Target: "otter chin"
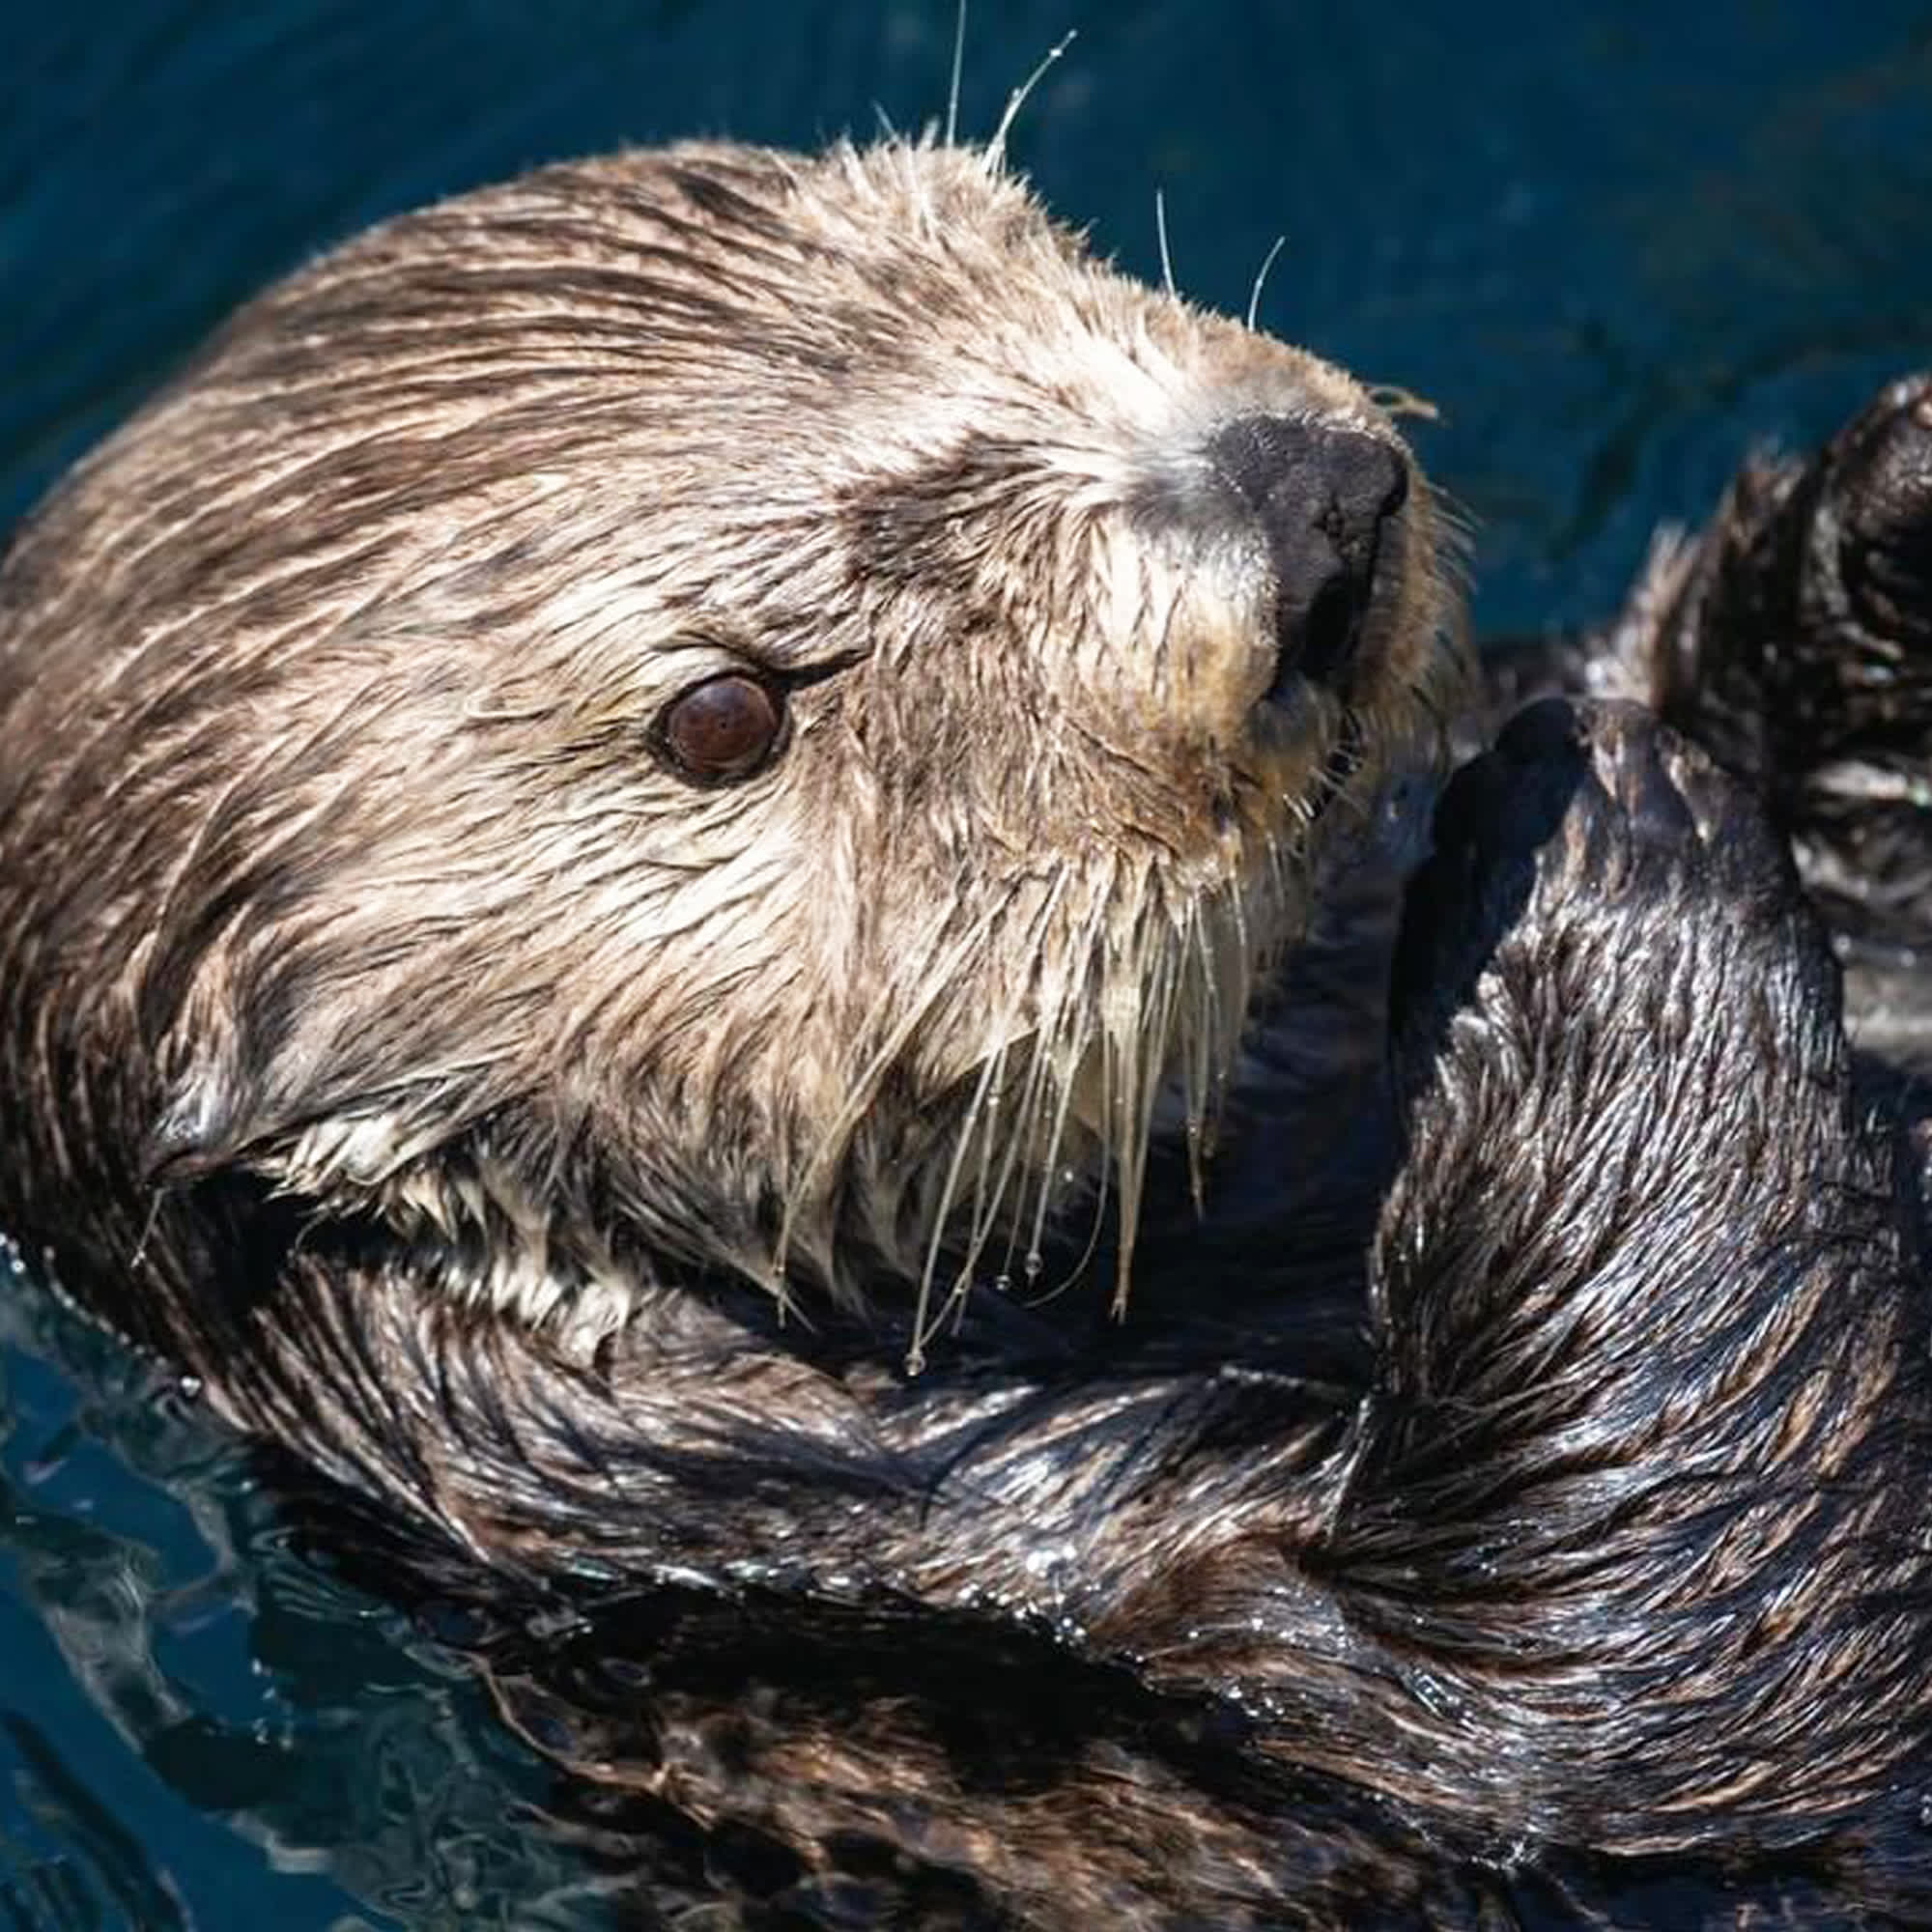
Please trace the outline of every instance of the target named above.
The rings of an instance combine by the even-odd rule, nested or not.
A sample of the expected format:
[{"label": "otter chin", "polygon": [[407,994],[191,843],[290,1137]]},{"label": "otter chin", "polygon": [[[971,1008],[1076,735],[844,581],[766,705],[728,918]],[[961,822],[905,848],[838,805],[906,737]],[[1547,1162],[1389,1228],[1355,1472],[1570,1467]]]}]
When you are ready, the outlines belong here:
[{"label": "otter chin", "polygon": [[79,468],[20,536],[0,586],[0,1045],[29,1221],[164,1275],[211,1179],[246,1177],[305,1219],[392,1245],[428,1291],[592,1342],[635,1319],[643,1293],[696,1269],[855,1305],[912,1290],[912,1354],[974,1276],[1018,1278],[1067,1197],[1114,1196],[1123,1293],[1155,1101],[1176,1088],[1197,1139],[1215,1105],[1260,976],[1300,933],[1318,847],[1399,768],[1428,761],[1456,669],[1453,609],[1431,496],[1383,409],[1343,372],[1096,263],[989,151],[895,143],[812,156],[697,145],[554,167],[387,222],[243,308],[177,384]]}]

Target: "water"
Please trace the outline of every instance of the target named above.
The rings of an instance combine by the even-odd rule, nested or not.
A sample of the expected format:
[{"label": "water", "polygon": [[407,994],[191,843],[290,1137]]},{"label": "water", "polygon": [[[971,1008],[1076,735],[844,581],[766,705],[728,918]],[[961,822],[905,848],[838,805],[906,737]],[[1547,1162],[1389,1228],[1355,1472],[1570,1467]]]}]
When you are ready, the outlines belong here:
[{"label": "water", "polygon": [[[1153,191],[1164,190],[1175,272],[1187,293],[1238,313],[1275,236],[1288,237],[1260,306],[1264,326],[1435,401],[1444,420],[1421,433],[1424,460],[1480,521],[1477,624],[1493,632],[1587,617],[1612,605],[1659,518],[1698,516],[1747,442],[1819,437],[1884,377],[1932,355],[1932,6],[1882,0],[1835,11],[1806,0],[1332,8],[1237,0],[1091,5],[976,0],[960,125],[987,131],[1009,90],[1071,25],[1081,37],[1038,85],[1011,143],[1056,207],[1143,276],[1159,274]],[[70,1320],[41,1287],[0,1283],[0,1920],[26,1928],[572,1926],[601,1922],[596,1872],[523,1822],[544,1805],[547,1777],[435,1640],[302,1558],[239,1457],[164,1380]],[[705,130],[791,143],[944,113],[952,7],[841,0],[388,0],[351,4],[93,0],[84,7],[9,7],[0,64],[0,514],[3,524],[263,278],[381,213],[566,153]]]}]

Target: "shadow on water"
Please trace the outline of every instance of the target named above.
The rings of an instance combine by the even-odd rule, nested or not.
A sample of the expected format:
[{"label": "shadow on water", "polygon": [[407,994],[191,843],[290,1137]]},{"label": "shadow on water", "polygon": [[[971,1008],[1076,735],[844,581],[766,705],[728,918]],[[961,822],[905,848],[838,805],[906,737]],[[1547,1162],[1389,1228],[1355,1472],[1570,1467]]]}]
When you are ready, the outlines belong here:
[{"label": "shadow on water", "polygon": [[[1054,205],[1141,274],[1158,273],[1152,194],[1164,189],[1179,280],[1198,299],[1239,313],[1274,237],[1288,237],[1262,303],[1263,324],[1440,405],[1424,458],[1480,523],[1478,626],[1501,632],[1589,617],[1612,605],[1659,519],[1698,515],[1748,441],[1812,440],[1932,340],[1932,7],[1879,0],[1840,13],[1797,0],[1567,7],[1460,0],[1355,11],[1252,0],[1108,5],[977,0],[961,126],[988,129],[1008,91],[1070,25],[1083,37],[1040,83],[1012,143]],[[0,1927],[556,1927],[602,1922],[609,1907],[599,1860],[559,1831],[524,1829],[554,1797],[545,1760],[501,1723],[457,1653],[302,1555],[242,1457],[170,1383],[70,1318],[41,1283],[0,1279]],[[157,380],[225,310],[268,276],[382,213],[564,153],[709,130],[792,143],[941,112],[953,26],[951,0],[657,0],[296,1],[270,9],[185,0],[100,0],[9,17],[0,113],[0,526]],[[1670,1923],[1681,1900],[1633,1899],[1637,1916]]]}]

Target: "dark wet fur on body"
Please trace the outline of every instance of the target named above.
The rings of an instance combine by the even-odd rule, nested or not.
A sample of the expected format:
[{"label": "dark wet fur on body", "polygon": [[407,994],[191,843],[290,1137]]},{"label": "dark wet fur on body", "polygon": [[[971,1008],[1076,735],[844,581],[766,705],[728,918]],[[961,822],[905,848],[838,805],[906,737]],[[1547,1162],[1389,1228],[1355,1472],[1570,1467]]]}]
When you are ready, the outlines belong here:
[{"label": "dark wet fur on body", "polygon": [[[284,922],[327,956],[307,878],[281,870],[291,791],[327,826],[331,729],[359,730],[353,682],[338,720],[298,740],[259,812],[213,813],[229,772],[211,753],[184,799],[137,747],[173,729],[165,676],[126,719],[127,806],[0,852],[0,1133],[28,1156],[4,1183],[14,1226],[71,1258],[73,1284],[117,1325],[210,1378],[225,1413],[365,1502],[311,1496],[325,1537],[479,1658],[507,1721],[568,1771],[547,1828],[580,1840],[641,1923],[724,1898],[734,1924],[1241,1926],[1759,1923],[1932,1924],[1932,1564],[1918,1081],[1932,700],[1931,433],[1922,385],[1900,385],[1817,460],[1747,469],[1699,542],[1662,551],[1613,632],[1510,658],[1499,690],[1564,682],[1448,783],[1417,875],[1430,775],[1400,762],[1327,810],[1305,858],[1314,921],[1252,1045],[1198,1225],[1181,1152],[1156,1163],[1124,1321],[1104,1264],[1050,1300],[980,1286],[932,1339],[911,1298],[775,1300],[765,1280],[657,1255],[621,1320],[564,1340],[440,1286],[452,1264],[439,1228],[342,1209],[247,1159],[251,1133],[331,1082],[377,1082],[398,1028],[475,1028],[454,963],[325,1039],[304,1038],[300,946],[227,982],[246,1012],[202,1011],[207,950]],[[117,841],[135,841],[126,876],[180,866],[129,1006],[57,1024],[80,954],[45,954],[73,901],[111,925]],[[590,1134],[546,1142],[497,1095],[471,1121],[465,1158],[551,1162],[574,1227],[621,1230],[635,1179]],[[871,569],[944,568],[956,532],[916,489],[858,519]],[[68,582],[58,507],[0,577],[0,611],[28,611]],[[19,785],[41,730],[20,665],[1,654],[0,782]],[[456,432],[445,454],[487,488],[513,483],[507,447]],[[143,1066],[128,1042],[200,1038],[226,1057]],[[904,720],[903,754],[942,784],[950,747]],[[196,809],[233,848],[171,854]],[[1041,1275],[1056,1282],[1087,1240],[1076,1212]],[[697,184],[691,219],[752,221],[741,210]],[[828,352],[805,331],[785,349],[809,386]],[[439,747],[396,739],[375,754],[438,770]],[[997,465],[934,492],[1009,489]],[[500,1202],[451,1237],[487,1245]],[[360,567],[351,528],[322,582]],[[197,867],[229,884],[196,907]],[[696,330],[730,320],[693,297]]]}]

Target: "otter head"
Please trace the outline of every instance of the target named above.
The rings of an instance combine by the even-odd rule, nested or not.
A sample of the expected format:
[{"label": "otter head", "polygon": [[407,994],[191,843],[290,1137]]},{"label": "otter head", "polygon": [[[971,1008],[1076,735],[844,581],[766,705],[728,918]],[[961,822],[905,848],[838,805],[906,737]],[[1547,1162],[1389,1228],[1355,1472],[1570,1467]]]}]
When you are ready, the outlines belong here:
[{"label": "otter head", "polygon": [[240,1164],[334,1213],[373,1216],[443,1257],[453,1282],[528,1315],[620,1321],[637,1283],[687,1265],[816,1279],[848,1295],[1024,1253],[1068,1183],[1110,1173],[1129,1231],[1155,1096],[1178,1082],[1196,1122],[1210,1107],[1260,970],[1297,931],[1314,843],[1415,746],[1452,655],[1431,499],[1382,410],[1337,369],[1098,265],[984,154],[898,143],[810,157],[700,146],[555,168],[394,221],[260,299],[77,486],[118,500],[122,540],[91,594],[122,571],[129,643],[115,684],[152,693],[182,841],[136,997],[166,1096],[155,1166],[174,1178]]}]

